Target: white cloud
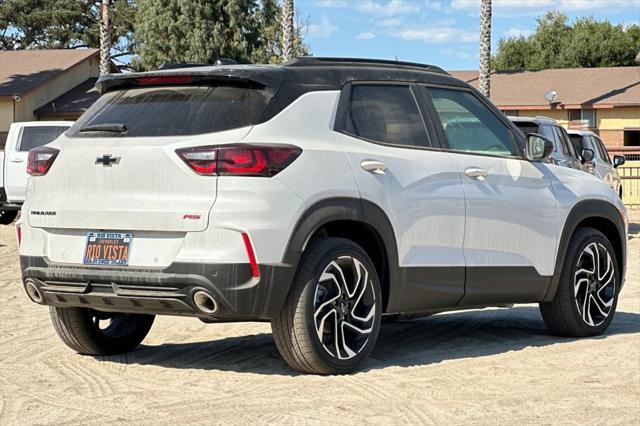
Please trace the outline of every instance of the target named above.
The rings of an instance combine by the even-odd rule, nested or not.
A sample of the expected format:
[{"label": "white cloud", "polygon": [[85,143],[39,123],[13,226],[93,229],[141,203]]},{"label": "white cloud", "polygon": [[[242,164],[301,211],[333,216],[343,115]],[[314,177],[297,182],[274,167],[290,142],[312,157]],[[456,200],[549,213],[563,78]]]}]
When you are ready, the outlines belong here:
[{"label": "white cloud", "polygon": [[382,16],[394,16],[399,14],[416,13],[421,9],[418,3],[412,1],[402,0],[391,0],[385,3],[381,3],[373,0],[364,0],[356,2],[356,8],[363,13]]},{"label": "white cloud", "polygon": [[404,40],[417,40],[432,44],[451,42],[472,42],[478,40],[478,33],[462,29],[451,27],[430,27],[432,28],[416,29],[409,29],[400,31],[394,34],[394,35],[403,39]]},{"label": "white cloud", "polygon": [[360,32],[356,37],[357,39],[362,40],[368,40],[373,39],[377,36],[372,32]]},{"label": "white cloud", "polygon": [[530,29],[519,27],[515,26],[517,27],[512,27],[507,30],[503,34],[508,37],[519,37],[521,36],[526,38],[527,37],[531,35],[534,31]]},{"label": "white cloud", "polygon": [[344,8],[348,6],[348,2],[345,0],[316,0],[316,4],[321,7],[328,8]]},{"label": "white cloud", "polygon": [[377,21],[377,25],[384,27],[391,27],[398,26],[401,24],[401,20],[397,18],[387,18],[382,20],[378,22]]},{"label": "white cloud", "polygon": [[335,32],[338,31],[338,27],[330,22],[326,17],[323,17],[320,23],[316,24],[309,24],[307,27],[307,36],[309,37],[324,38],[328,37]]}]

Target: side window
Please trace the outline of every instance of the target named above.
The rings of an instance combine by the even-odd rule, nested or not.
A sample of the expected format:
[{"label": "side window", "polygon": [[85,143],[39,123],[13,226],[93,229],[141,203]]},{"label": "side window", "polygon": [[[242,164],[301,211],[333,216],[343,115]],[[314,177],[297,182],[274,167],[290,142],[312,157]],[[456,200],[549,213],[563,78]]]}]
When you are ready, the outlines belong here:
[{"label": "side window", "polygon": [[569,136],[574,148],[574,151],[576,151],[576,153],[581,153],[583,149],[587,148],[584,143],[586,139],[586,137],[583,141],[583,136],[578,134],[571,134]]},{"label": "side window", "polygon": [[608,163],[611,163],[610,157],[604,145],[600,139],[595,137],[592,137],[596,146],[597,146],[602,160]]},{"label": "side window", "polygon": [[20,151],[28,151],[34,148],[36,148],[51,142],[68,129],[68,127],[60,126],[35,126],[31,127],[23,127],[21,133],[18,149]]},{"label": "side window", "polygon": [[577,156],[574,149],[569,137],[565,129],[561,127],[557,127],[556,130],[559,132],[560,136],[560,140],[562,141],[565,152],[569,156],[577,158]]},{"label": "side window", "polygon": [[553,126],[545,125],[540,125],[539,128],[539,133],[544,136],[551,140],[554,144],[556,152],[557,151],[559,150],[559,141],[557,133],[554,130]]},{"label": "side window", "polygon": [[513,133],[498,117],[470,92],[455,90],[432,88],[427,88],[445,134],[449,148],[453,150],[500,156],[518,156],[519,154]]},{"label": "side window", "polygon": [[413,94],[409,86],[399,85],[363,85],[352,85],[347,115],[345,131],[353,135],[378,142],[417,147],[428,147],[428,138],[422,117]]}]

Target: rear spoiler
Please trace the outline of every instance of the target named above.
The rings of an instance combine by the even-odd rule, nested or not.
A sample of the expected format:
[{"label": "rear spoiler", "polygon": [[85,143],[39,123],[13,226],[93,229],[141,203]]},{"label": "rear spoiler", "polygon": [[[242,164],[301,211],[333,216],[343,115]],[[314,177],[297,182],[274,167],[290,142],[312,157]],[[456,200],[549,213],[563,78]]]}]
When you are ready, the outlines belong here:
[{"label": "rear spoiler", "polygon": [[108,74],[101,76],[96,83],[96,87],[101,95],[117,88],[157,85],[178,85],[221,82],[259,88],[266,88],[275,93],[284,79],[285,72],[281,67],[265,66],[247,66],[241,67],[223,66],[221,67],[208,67],[204,69],[187,68],[183,69],[160,70],[149,72]]}]

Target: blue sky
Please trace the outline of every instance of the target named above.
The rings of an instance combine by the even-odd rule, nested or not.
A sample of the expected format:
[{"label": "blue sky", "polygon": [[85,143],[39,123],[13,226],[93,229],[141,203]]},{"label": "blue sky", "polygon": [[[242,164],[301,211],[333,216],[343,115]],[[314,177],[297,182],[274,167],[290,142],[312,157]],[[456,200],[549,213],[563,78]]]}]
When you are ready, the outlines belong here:
[{"label": "blue sky", "polygon": [[[344,56],[395,59],[435,64],[449,70],[460,69],[477,69],[478,55],[478,40],[480,0],[294,0],[299,20],[307,23],[305,40],[315,56]],[[591,16],[617,24],[640,23],[640,0],[493,0],[492,41],[494,50],[499,38],[514,35],[529,35],[535,28],[535,18],[548,10],[557,9],[567,14],[570,19],[583,16]]]}]

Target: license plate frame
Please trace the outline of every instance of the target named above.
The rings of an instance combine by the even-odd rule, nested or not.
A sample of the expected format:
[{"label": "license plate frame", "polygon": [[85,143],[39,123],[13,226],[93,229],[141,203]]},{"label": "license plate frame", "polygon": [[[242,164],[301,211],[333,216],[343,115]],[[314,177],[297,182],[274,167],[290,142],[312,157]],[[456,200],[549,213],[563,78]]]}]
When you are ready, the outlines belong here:
[{"label": "license plate frame", "polygon": [[128,266],[132,241],[134,236],[131,232],[116,232],[94,231],[89,231],[86,235],[85,248],[83,258],[83,264],[87,265],[104,266]]}]

